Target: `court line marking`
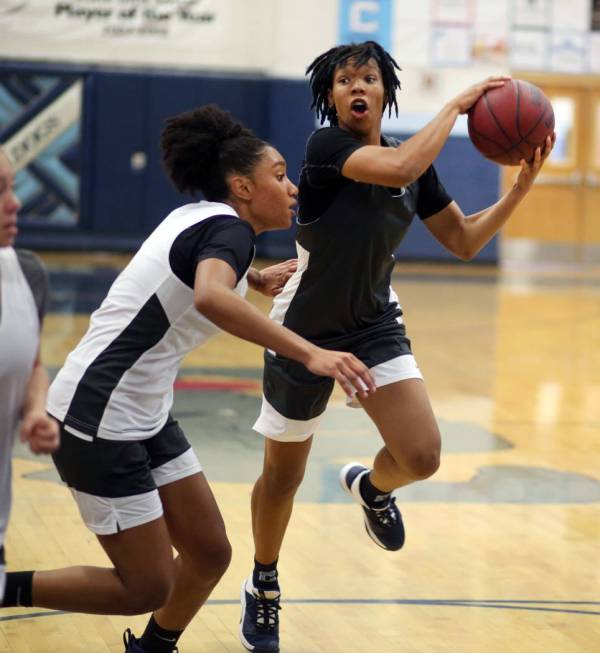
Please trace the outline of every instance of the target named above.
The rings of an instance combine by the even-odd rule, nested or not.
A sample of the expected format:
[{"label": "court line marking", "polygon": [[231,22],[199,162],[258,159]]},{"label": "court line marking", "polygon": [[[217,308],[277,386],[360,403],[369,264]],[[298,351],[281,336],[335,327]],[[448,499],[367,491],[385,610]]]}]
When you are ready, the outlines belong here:
[{"label": "court line marking", "polygon": [[[293,605],[299,604],[310,605],[407,605],[453,607],[467,607],[512,610],[519,610],[600,616],[600,611],[584,610],[557,607],[561,606],[600,606],[600,601],[575,601],[571,600],[561,601],[550,600],[472,599],[288,599],[282,603]],[[0,623],[8,621],[74,614],[79,614],[65,611],[50,611],[0,617]],[[239,599],[214,599],[207,601],[206,605],[222,606],[239,605]]]}]

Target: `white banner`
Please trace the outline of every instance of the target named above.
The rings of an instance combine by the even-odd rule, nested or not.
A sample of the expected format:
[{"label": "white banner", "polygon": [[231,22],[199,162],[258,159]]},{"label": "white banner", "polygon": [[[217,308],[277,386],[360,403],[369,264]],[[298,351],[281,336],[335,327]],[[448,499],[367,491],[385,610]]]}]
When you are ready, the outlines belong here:
[{"label": "white banner", "polygon": [[[529,29],[533,28],[544,29],[550,27],[551,17],[551,0],[513,0],[513,4],[511,13],[513,18],[513,25],[518,28],[525,29]],[[559,0],[564,3],[566,0]]]},{"label": "white banner", "polygon": [[230,0],[0,0],[0,56],[18,58],[94,62],[166,64],[171,63],[201,65],[203,53],[217,53],[225,47],[230,23]]},{"label": "white banner", "polygon": [[518,70],[543,70],[548,64],[548,52],[549,48],[548,35],[545,31],[537,30],[517,30],[512,33],[511,37],[510,58],[511,68]]},{"label": "white banner", "polygon": [[447,25],[460,25],[464,26],[472,23],[474,16],[474,4],[473,0],[434,0],[433,7],[432,18],[435,23],[443,23]]},{"label": "white banner", "polygon": [[583,73],[587,72],[587,63],[588,51],[587,34],[583,32],[556,31],[552,33],[551,46],[551,65],[553,71],[567,73]]}]

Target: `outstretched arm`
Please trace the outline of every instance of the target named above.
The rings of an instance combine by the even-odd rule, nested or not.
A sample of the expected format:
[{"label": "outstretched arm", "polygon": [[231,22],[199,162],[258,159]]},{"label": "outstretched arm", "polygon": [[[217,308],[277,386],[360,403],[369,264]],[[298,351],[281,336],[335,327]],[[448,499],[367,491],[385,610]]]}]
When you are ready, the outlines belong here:
[{"label": "outstretched arm", "polygon": [[322,376],[328,376],[338,381],[346,393],[351,396],[355,390],[362,397],[375,390],[375,384],[367,367],[352,354],[345,352],[337,352],[321,349],[288,329],[268,318],[233,290],[237,282],[236,275],[232,267],[221,259],[205,259],[197,265],[194,290],[194,302],[197,309],[217,326],[234,335],[277,352],[281,355],[298,361],[306,366],[313,373]]},{"label": "outstretched arm", "polygon": [[342,169],[342,175],[356,181],[394,187],[403,187],[413,182],[425,172],[439,154],[447,140],[458,116],[467,112],[483,93],[490,89],[502,86],[510,77],[492,77],[472,86],[446,105],[423,129],[396,148],[383,147],[378,145],[367,145],[358,149],[348,157]]},{"label": "outstretched arm", "polygon": [[529,191],[544,162],[551,152],[554,142],[554,136],[547,138],[543,153],[540,147],[536,149],[533,161],[529,164],[525,161],[521,160],[521,169],[514,185],[500,200],[493,205],[481,211],[466,217],[456,202],[452,202],[443,210],[424,221],[426,226],[439,242],[459,258],[463,260],[470,260],[484,247],[505,223],[518,205]]}]

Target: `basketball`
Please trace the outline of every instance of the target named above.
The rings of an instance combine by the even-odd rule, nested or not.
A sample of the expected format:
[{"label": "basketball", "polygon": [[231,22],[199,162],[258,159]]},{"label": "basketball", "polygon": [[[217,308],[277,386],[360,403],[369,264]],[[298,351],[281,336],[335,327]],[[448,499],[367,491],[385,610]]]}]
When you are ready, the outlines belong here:
[{"label": "basketball", "polygon": [[499,164],[506,165],[519,165],[521,158],[531,163],[537,147],[544,147],[546,137],[552,135],[555,125],[553,108],[549,100],[537,86],[521,80],[510,80],[500,87],[492,89],[483,94],[468,112],[468,133],[474,145],[483,156]]}]

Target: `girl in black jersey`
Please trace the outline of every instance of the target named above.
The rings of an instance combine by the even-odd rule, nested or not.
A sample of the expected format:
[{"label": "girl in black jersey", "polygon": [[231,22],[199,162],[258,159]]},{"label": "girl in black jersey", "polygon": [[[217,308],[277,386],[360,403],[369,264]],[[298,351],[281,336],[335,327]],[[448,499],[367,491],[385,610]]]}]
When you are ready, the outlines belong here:
[{"label": "girl in black jersey", "polygon": [[[162,134],[163,161],[171,179],[180,191],[202,191],[207,200],[178,207],[160,224],[117,278],[99,309],[92,315],[89,329],[54,380],[49,393],[48,411],[61,422],[61,447],[53,457],[61,477],[69,485],[86,525],[95,533],[114,568],[72,567],[60,570],[7,574],[5,606],[34,606],[88,613],[129,615],[155,611],[140,641],[127,630],[124,642],[129,653],[168,653],[174,650],[180,634],[206,600],[229,564],[231,551],[221,514],[195,455],[180,428],[169,414],[173,385],[182,356],[222,329],[300,362],[315,374],[338,380],[349,395],[356,389],[364,396],[375,387],[366,366],[349,353],[323,350],[269,319],[243,299],[248,285],[268,295],[276,295],[294,267],[287,262],[259,272],[251,267],[256,233],[289,226],[295,209],[297,189],[286,176],[286,163],[278,152],[216,106],[207,106],[170,118]],[[172,545],[179,554],[173,561]]]},{"label": "girl in black jersey", "polygon": [[[379,389],[375,394],[358,398],[384,439],[371,469],[352,462],[339,473],[342,486],[361,506],[368,535],[383,549],[398,550],[405,540],[402,520],[391,491],[435,473],[440,461],[440,435],[422,378],[411,351],[398,300],[390,286],[395,252],[416,213],[435,238],[460,259],[469,260],[492,238],[526,194],[553,146],[550,137],[531,163],[522,161],[519,175],[512,189],[494,205],[467,217],[445,191],[432,164],[446,141],[458,116],[465,113],[485,91],[502,85],[507,77],[493,77],[469,88],[445,106],[421,131],[401,144],[381,134],[383,111],[397,110],[396,93],[400,86],[395,60],[375,42],[336,46],[315,59],[308,68],[314,108],[322,123],[329,120],[330,126],[315,131],[309,139],[299,185],[298,268],[274,303],[271,317],[320,346],[352,352],[369,367]],[[252,519],[255,548],[255,569],[242,586],[241,642],[251,651],[279,651],[278,619],[279,595],[276,566],[297,488],[301,482],[315,429],[333,388],[330,381],[311,374],[286,357],[266,351],[263,407],[254,428],[265,436],[265,464],[252,495]]]}]

